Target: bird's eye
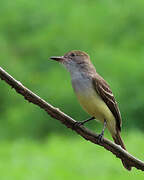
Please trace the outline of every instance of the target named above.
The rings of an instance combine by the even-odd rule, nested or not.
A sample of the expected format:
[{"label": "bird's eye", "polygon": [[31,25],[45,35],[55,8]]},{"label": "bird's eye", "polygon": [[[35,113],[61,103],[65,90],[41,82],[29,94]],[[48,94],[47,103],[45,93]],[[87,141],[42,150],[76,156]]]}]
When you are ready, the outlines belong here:
[{"label": "bird's eye", "polygon": [[76,55],[73,53],[71,53],[71,57],[74,57]]}]

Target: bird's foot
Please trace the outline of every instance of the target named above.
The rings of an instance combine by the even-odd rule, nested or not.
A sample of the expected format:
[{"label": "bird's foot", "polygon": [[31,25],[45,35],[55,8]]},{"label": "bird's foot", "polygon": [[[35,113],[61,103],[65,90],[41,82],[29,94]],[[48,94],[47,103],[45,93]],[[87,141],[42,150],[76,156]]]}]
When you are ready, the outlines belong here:
[{"label": "bird's foot", "polygon": [[74,127],[83,125],[85,122],[86,121],[78,121],[80,122],[76,121],[74,124]]},{"label": "bird's foot", "polygon": [[102,133],[98,135],[98,143],[101,143],[103,140],[104,133]]},{"label": "bird's foot", "polygon": [[83,125],[89,121],[93,120],[94,119],[96,118],[94,117],[92,117],[83,121],[76,122],[74,123],[74,127]]},{"label": "bird's foot", "polygon": [[102,131],[98,136],[98,143],[101,143],[103,141],[104,131],[106,127],[106,120],[104,120],[104,126]]},{"label": "bird's foot", "polygon": [[82,121],[78,121],[80,122],[76,121],[73,125],[72,129],[74,130],[76,127],[79,127],[85,123]]}]

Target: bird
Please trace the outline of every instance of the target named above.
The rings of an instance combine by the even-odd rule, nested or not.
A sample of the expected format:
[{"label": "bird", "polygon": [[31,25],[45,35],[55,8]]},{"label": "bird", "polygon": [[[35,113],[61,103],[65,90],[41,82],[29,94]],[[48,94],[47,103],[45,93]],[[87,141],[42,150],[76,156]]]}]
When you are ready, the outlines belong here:
[{"label": "bird", "polygon": [[[104,126],[102,131],[100,135],[99,136],[99,140],[102,141],[104,133],[105,128],[107,127],[115,143],[119,145],[125,150],[126,150],[126,148],[121,137],[120,132],[121,132],[122,120],[119,108],[111,89],[109,85],[104,79],[104,78],[99,75],[96,70],[90,59],[90,57],[86,52],[78,50],[73,50],[64,54],[64,56],[51,56],[50,59],[57,61],[65,66],[65,68],[69,71],[71,78],[72,86],[80,104],[87,113],[91,115],[91,118],[88,119],[80,122],[75,123],[80,126],[83,125],[87,122],[95,119],[103,123]],[[131,170],[131,166],[126,161],[122,160],[122,162],[124,166],[127,170]]]}]

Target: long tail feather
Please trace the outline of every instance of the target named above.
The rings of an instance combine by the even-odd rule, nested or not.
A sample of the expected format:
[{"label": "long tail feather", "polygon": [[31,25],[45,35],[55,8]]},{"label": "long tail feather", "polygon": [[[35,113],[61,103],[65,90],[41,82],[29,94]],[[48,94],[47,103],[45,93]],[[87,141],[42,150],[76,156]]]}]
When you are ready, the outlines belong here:
[{"label": "long tail feather", "polygon": [[[124,144],[120,135],[119,129],[118,131],[117,129],[117,134],[114,136],[113,137],[115,143],[119,145],[124,149],[126,150],[126,148]],[[131,169],[131,165],[130,167],[129,163],[125,162],[127,161],[122,160],[122,163],[125,168],[130,171]]]}]

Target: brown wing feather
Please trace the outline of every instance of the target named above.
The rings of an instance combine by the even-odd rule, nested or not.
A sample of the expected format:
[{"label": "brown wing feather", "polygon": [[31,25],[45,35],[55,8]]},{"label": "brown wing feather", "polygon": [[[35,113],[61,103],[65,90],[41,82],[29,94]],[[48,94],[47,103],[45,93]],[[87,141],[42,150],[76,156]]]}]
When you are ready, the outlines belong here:
[{"label": "brown wing feather", "polygon": [[116,120],[116,124],[117,128],[121,131],[121,117],[119,109],[116,101],[115,100],[115,99],[109,86],[103,78],[97,74],[97,76],[93,78],[93,84],[96,91],[100,96],[109,108],[110,110],[113,114]]}]

